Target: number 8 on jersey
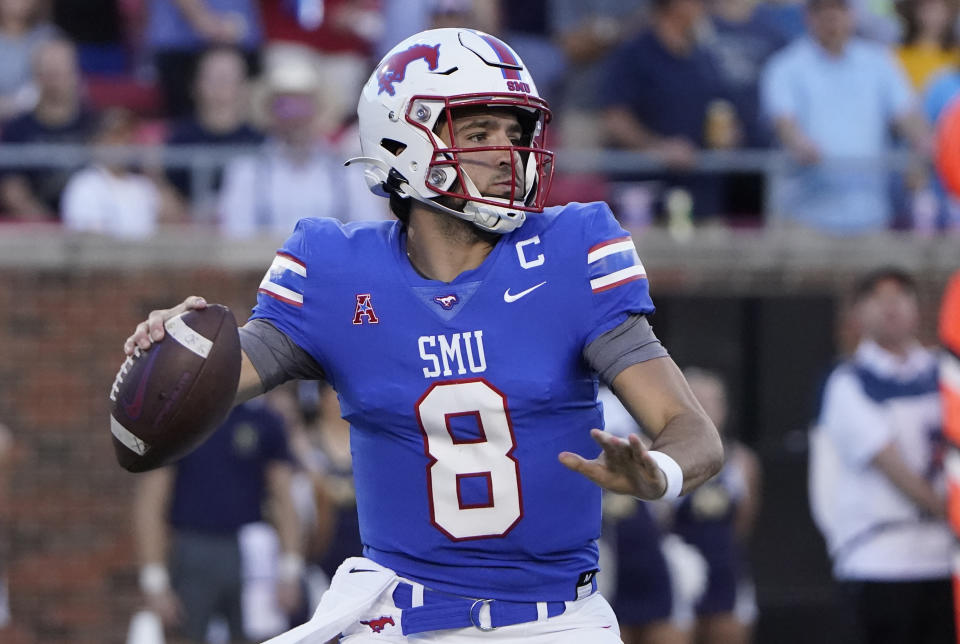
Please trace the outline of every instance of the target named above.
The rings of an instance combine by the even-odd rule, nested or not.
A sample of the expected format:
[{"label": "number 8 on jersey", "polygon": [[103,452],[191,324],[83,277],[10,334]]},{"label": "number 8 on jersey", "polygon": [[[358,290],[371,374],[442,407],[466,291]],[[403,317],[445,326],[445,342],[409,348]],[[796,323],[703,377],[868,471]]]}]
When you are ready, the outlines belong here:
[{"label": "number 8 on jersey", "polygon": [[[427,492],[430,498],[431,518],[435,526],[453,540],[462,540],[505,536],[523,516],[518,464],[512,453],[516,446],[505,396],[483,379],[434,383],[416,405],[418,420],[424,435],[425,449],[431,460],[427,467]],[[451,424],[453,418],[474,416],[479,436],[466,438],[457,436]],[[476,490],[478,485],[485,502],[472,502],[464,499],[463,491],[466,485]],[[486,494],[481,492],[485,484]]]}]

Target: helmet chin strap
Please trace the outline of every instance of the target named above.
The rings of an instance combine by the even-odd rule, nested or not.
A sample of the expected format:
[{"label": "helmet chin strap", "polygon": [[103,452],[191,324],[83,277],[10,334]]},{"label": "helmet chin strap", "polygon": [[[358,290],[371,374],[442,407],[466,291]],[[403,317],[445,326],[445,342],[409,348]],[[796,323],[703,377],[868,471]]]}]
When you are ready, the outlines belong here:
[{"label": "helmet chin strap", "polygon": [[479,204],[469,201],[464,205],[465,211],[461,211],[450,208],[438,202],[434,199],[424,197],[417,192],[407,183],[402,183],[397,191],[400,196],[413,199],[433,209],[453,216],[468,222],[486,231],[501,234],[509,233],[520,226],[525,220],[525,214],[521,211],[513,211],[497,206],[491,206],[487,204]]},{"label": "helmet chin strap", "polygon": [[468,195],[475,198],[492,200],[503,203],[503,206],[481,203],[468,200],[464,206],[464,213],[482,219],[482,223],[474,219],[474,223],[485,230],[493,232],[509,232],[520,226],[525,220],[526,214],[522,211],[514,210],[509,208],[510,200],[494,197],[483,196],[478,189],[466,170],[461,168],[461,174],[463,178],[464,188]]},{"label": "helmet chin strap", "polygon": [[[420,194],[405,181],[393,185],[392,189],[402,198],[411,198],[433,209],[469,222],[486,231],[501,234],[509,233],[519,227],[525,220],[526,216],[523,211],[517,211],[501,206],[479,203],[467,200],[463,211],[452,209]],[[368,184],[385,197],[388,193],[386,186],[391,168],[383,161],[373,157],[355,157],[346,161],[343,165],[348,166],[354,163],[362,163],[367,165],[364,171]],[[482,197],[470,177],[464,171],[465,188],[470,196],[501,201],[508,205],[509,201],[491,197]]]}]

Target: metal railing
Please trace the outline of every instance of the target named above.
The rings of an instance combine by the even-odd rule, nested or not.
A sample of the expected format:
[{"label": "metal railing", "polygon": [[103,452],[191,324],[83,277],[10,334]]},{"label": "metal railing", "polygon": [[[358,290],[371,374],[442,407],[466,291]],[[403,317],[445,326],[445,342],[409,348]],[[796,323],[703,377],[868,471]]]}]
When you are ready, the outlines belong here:
[{"label": "metal railing", "polygon": [[[159,145],[103,146],[40,143],[36,144],[0,144],[0,174],[5,170],[46,168],[57,169],[79,168],[95,159],[134,164],[143,167],[185,171],[189,173],[195,203],[210,203],[215,197],[215,179],[218,171],[238,156],[256,153],[258,146]],[[763,176],[766,184],[762,213],[768,216],[775,211],[771,198],[779,181],[800,167],[791,155],[781,150],[706,150],[698,154],[694,165],[684,171],[719,174],[736,173],[755,173]],[[654,153],[598,148],[594,149],[560,149],[556,151],[556,172],[564,174],[592,173],[604,175],[611,180],[623,180],[639,174],[672,171]],[[837,157],[822,160],[817,167],[824,172],[900,172],[920,164],[930,164],[906,150],[894,149],[879,157]]]}]

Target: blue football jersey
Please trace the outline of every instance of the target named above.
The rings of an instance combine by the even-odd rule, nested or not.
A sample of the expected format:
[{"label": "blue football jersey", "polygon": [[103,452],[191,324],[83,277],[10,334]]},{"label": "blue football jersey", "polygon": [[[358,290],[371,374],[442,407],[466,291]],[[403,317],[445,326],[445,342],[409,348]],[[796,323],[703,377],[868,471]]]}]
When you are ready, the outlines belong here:
[{"label": "blue football jersey", "polygon": [[398,222],[359,222],[346,224],[324,219],[302,219],[261,282],[254,318],[266,318],[315,358],[338,393],[344,418],[349,421],[359,520],[365,556],[429,587],[466,596],[523,601],[576,600],[578,582],[597,567],[597,546],[601,520],[601,490],[589,480],[565,468],[556,457],[565,449],[593,459],[600,451],[588,431],[603,424],[596,398],[597,378],[583,358],[584,346],[634,313],[653,313],[645,272],[629,235],[619,226],[605,203],[556,207],[529,217],[523,226],[501,238],[483,263],[446,284],[419,276],[406,257],[406,229]]}]

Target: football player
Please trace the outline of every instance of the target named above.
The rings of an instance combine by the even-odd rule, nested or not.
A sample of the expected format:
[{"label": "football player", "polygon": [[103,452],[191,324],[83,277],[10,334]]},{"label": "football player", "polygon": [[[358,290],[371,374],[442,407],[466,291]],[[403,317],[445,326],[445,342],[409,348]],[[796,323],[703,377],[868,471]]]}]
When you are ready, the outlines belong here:
[{"label": "football player", "polygon": [[[471,641],[578,643],[620,642],[616,617],[595,588],[602,488],[644,499],[675,497],[711,477],[722,464],[720,437],[645,318],[654,311],[644,270],[631,239],[603,202],[544,208],[552,174],[553,155],[543,145],[550,112],[522,61],[508,45],[484,33],[463,29],[439,29],[413,35],[389,52],[364,86],[357,111],[365,171],[372,191],[389,199],[398,221],[342,224],[332,219],[301,219],[263,278],[253,314],[242,330],[243,364],[237,400],[247,399],[292,378],[324,379],[337,390],[343,415],[350,423],[358,511],[365,557],[348,559],[339,569],[311,622],[275,639],[279,642],[319,642],[343,632],[344,642]],[[648,452],[635,435],[627,441],[605,433],[597,399],[598,377],[608,383],[638,421],[657,437]],[[127,353],[163,338],[163,320],[206,303],[192,296],[174,308],[152,313],[125,343]]]}]

